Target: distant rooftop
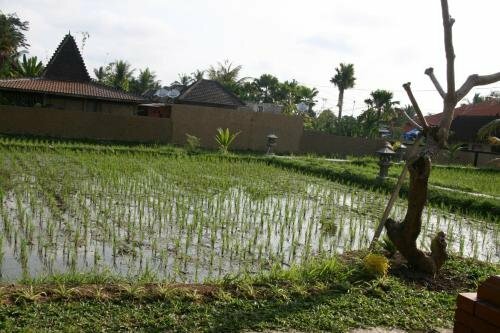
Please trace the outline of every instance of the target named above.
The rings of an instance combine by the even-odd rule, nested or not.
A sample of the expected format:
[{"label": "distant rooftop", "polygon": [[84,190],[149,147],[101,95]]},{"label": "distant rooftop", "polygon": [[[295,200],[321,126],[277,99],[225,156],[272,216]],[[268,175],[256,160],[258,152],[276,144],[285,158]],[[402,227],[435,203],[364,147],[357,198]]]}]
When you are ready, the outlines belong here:
[{"label": "distant rooftop", "polygon": [[201,79],[184,89],[181,94],[176,100],[175,103],[186,104],[195,104],[211,106],[221,106],[237,108],[245,105],[238,97],[219,83],[217,81]]},{"label": "distant rooftop", "polygon": [[46,67],[41,77],[46,79],[81,82],[90,82],[91,80],[80,52],[74,39],[70,34],[67,34],[59,45]]},{"label": "distant rooftop", "polygon": [[117,102],[132,103],[137,103],[143,101],[141,97],[110,87],[94,82],[89,75],[82,57],[73,36],[67,34],[57,48],[42,74],[39,78],[0,79],[0,90],[58,95],[72,97],[105,100]]}]

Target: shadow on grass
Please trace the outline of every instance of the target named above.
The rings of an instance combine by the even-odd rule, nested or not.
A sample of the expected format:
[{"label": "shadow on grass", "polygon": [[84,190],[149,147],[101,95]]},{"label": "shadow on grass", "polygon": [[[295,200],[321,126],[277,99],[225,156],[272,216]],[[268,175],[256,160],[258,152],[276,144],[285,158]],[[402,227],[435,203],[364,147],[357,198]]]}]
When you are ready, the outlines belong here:
[{"label": "shadow on grass", "polygon": [[322,293],[305,296],[298,296],[287,302],[277,300],[255,301],[252,305],[252,301],[247,301],[242,304],[233,303],[223,307],[219,312],[216,308],[216,313],[208,331],[213,332],[232,332],[247,331],[252,329],[258,331],[267,328],[283,328],[292,327],[296,329],[302,328],[308,331],[313,327],[302,327],[306,324],[297,319],[297,315],[305,311],[314,311],[315,307],[328,303],[330,300],[343,294],[342,292],[333,290],[328,290]]}]

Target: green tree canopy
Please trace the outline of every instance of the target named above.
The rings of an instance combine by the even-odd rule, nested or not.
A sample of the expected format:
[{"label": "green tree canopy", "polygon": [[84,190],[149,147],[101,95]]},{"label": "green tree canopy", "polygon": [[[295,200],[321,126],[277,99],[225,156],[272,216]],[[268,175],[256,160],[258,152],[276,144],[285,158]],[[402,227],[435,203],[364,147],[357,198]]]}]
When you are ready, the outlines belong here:
[{"label": "green tree canopy", "polygon": [[323,110],[313,122],[313,129],[324,132],[329,133],[335,133],[336,129],[336,125],[337,121],[336,117],[332,111],[328,109],[324,110]]},{"label": "green tree canopy", "polygon": [[137,78],[132,78],[130,82],[129,89],[130,87],[130,92],[134,93],[138,95],[141,95],[148,90],[155,89],[160,89],[160,81],[156,80],[156,74],[148,68],[143,69],[145,70],[140,70]]},{"label": "green tree canopy", "polygon": [[123,60],[117,60],[110,63],[104,68],[102,66],[94,70],[94,74],[96,77],[98,82],[125,91],[130,91],[130,82],[134,79],[133,74],[135,70],[131,68],[131,65],[127,61]]},{"label": "green tree canopy", "polygon": [[24,34],[28,29],[29,23],[18,18],[16,14],[5,14],[0,11],[0,77],[10,76],[12,69],[15,65],[23,49],[27,48],[29,45]]},{"label": "green tree canopy", "polygon": [[365,102],[369,108],[373,108],[376,110],[377,120],[380,121],[382,117],[382,111],[389,112],[392,110],[394,105],[399,104],[399,102],[393,100],[393,93],[387,90],[378,89],[370,93],[370,98],[366,99]]}]

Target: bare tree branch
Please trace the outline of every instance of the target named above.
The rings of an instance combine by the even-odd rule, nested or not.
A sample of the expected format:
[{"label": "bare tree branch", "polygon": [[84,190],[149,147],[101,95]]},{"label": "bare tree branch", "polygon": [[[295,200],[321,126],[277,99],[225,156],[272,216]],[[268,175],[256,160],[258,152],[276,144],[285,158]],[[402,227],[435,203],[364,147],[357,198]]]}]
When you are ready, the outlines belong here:
[{"label": "bare tree branch", "polygon": [[403,83],[403,87],[407,93],[412,104],[418,117],[422,127],[423,127],[424,131],[428,130],[429,128],[425,118],[422,113],[416,100],[412,92],[410,87],[411,83],[409,82],[404,84]]},{"label": "bare tree branch", "polygon": [[448,2],[447,0],[441,0],[442,11],[442,15],[444,30],[444,36],[445,48],[447,63],[447,90],[446,99],[450,102],[455,102],[455,71],[454,67],[455,57],[452,34],[452,27],[455,21],[451,17],[449,13]]},{"label": "bare tree branch", "polygon": [[445,97],[445,93],[442,87],[435,76],[432,67],[430,67],[425,70],[425,74],[429,76],[435,87],[440,95],[444,100]]},{"label": "bare tree branch", "polygon": [[470,75],[461,87],[457,90],[456,95],[456,101],[459,102],[463,98],[469,93],[471,89],[477,86],[486,85],[494,83],[500,81],[500,72],[494,74],[481,76],[476,74]]},{"label": "bare tree branch", "polygon": [[402,109],[401,110],[401,111],[406,118],[417,128],[421,131],[422,131],[423,127],[419,124],[412,118]]}]

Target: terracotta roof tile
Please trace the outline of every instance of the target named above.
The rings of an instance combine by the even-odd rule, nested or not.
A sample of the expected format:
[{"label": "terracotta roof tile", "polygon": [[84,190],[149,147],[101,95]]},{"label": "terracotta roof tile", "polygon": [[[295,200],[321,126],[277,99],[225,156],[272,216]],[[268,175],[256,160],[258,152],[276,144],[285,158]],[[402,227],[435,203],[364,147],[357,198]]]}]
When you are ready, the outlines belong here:
[{"label": "terracotta roof tile", "polygon": [[20,79],[4,79],[0,80],[0,90],[20,91],[38,93],[61,95],[73,97],[88,98],[114,101],[135,103],[142,102],[142,98],[116,89],[92,82],[77,82],[54,80],[39,78],[24,78]]},{"label": "terracotta roof tile", "polygon": [[[457,108],[454,111],[454,115],[453,119],[460,117],[483,117],[487,116],[492,117],[500,117],[500,102],[496,101],[481,102],[483,103],[465,105]],[[442,112],[424,117],[430,126],[438,126],[443,116]],[[415,126],[408,122],[403,129],[406,131],[411,130]],[[414,119],[418,122],[420,121],[417,118]]]},{"label": "terracotta roof tile", "polygon": [[[484,102],[482,103],[465,105],[455,109],[454,112],[454,118],[461,116],[469,117],[482,116],[500,116],[500,102]],[[425,117],[429,125],[439,125],[442,118],[442,112],[437,114],[431,115]]]}]

